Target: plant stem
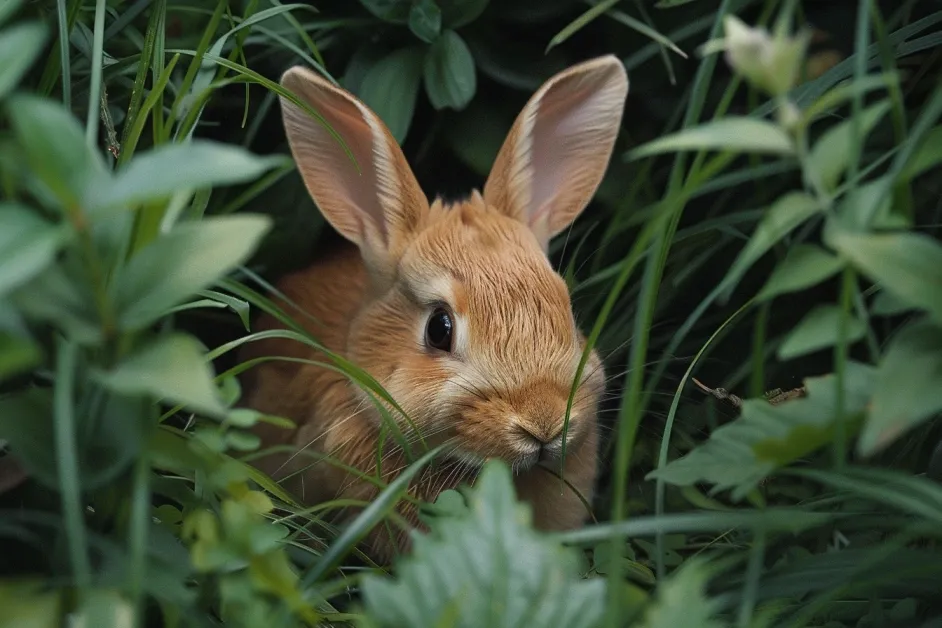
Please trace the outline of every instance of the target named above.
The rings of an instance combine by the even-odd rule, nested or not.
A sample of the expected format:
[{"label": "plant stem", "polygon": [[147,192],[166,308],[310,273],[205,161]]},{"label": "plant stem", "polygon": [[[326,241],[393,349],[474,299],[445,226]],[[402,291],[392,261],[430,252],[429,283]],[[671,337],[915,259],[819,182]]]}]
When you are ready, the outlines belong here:
[{"label": "plant stem", "polygon": [[86,122],[86,139],[90,150],[96,150],[99,126],[99,107],[102,77],[104,25],[106,0],[97,0],[93,36],[93,41],[89,98]]}]

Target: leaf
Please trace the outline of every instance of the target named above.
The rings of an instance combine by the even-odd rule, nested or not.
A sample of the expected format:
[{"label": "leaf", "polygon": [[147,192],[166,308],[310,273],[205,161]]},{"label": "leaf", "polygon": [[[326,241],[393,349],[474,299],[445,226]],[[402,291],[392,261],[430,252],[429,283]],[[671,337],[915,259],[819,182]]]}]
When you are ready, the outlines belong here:
[{"label": "leaf", "polygon": [[47,37],[46,25],[37,21],[29,21],[9,27],[0,32],[0,99],[6,97],[18,84],[44,47]]},{"label": "leaf", "polygon": [[910,311],[913,307],[903,302],[891,293],[881,290],[874,299],[870,309],[870,314],[874,316],[885,316],[883,317],[895,316]]},{"label": "leaf", "polygon": [[270,219],[260,215],[241,214],[232,216],[207,218],[197,222],[182,223],[166,234],[162,234],[140,251],[117,273],[112,287],[119,323],[123,329],[139,329],[159,318],[165,310],[177,304],[221,278],[248,258],[270,226]]},{"label": "leaf", "polygon": [[102,326],[98,312],[87,285],[87,279],[75,265],[50,266],[11,294],[13,302],[18,306],[25,317],[53,323],[61,329],[71,340],[84,345],[94,344],[102,341]]},{"label": "leaf", "polygon": [[455,31],[447,30],[434,42],[425,58],[424,75],[426,92],[433,107],[439,110],[446,108],[461,110],[470,102],[476,91],[476,73],[474,60],[468,47],[462,38]]},{"label": "leaf", "polygon": [[413,538],[413,551],[398,563],[395,578],[367,575],[362,582],[363,596],[371,617],[380,627],[447,625],[457,627],[498,626],[558,627],[578,628],[598,625],[604,611],[605,580],[600,579],[582,580],[578,574],[577,554],[570,548],[564,548],[531,528],[530,508],[517,501],[509,470],[505,464],[495,460],[486,463],[469,497],[470,507],[465,514],[441,517],[428,535],[416,534]]},{"label": "leaf", "polygon": [[441,9],[443,25],[447,28],[456,29],[460,28],[474,21],[481,15],[488,5],[490,0],[439,0],[439,5]]},{"label": "leaf", "polygon": [[908,180],[920,175],[925,172],[938,166],[942,161],[942,126],[936,126],[927,133],[921,140],[921,146],[911,158],[908,163],[902,175],[903,179]]},{"label": "leaf", "polygon": [[698,150],[734,151],[765,154],[790,155],[794,153],[793,142],[786,132],[772,123],[750,117],[728,116],[723,118],[656,139],[630,151],[627,156],[628,160],[669,152]]},{"label": "leaf", "polygon": [[386,56],[374,65],[363,78],[360,87],[359,95],[363,102],[375,112],[384,122],[397,142],[401,144],[407,135],[412,120],[422,74],[424,51],[418,48],[409,47],[398,50]]},{"label": "leaf", "polygon": [[[732,489],[732,498],[738,501],[755,488],[762,479],[779,467],[790,463],[831,441],[836,421],[836,394],[835,375],[828,375],[805,379],[806,396],[775,405],[762,398],[744,400],[739,418],[715,430],[707,441],[680,458],[647,475],[647,479],[660,479],[669,484],[683,486],[706,482],[714,485],[714,492]],[[868,403],[875,373],[874,367],[850,361],[844,375],[844,419],[849,433],[856,430]]]},{"label": "leaf", "polygon": [[[843,314],[840,307],[833,305],[825,305],[816,307],[804,317],[800,323],[789,333],[779,348],[777,353],[779,360],[787,360],[829,347],[833,346],[838,343],[840,321]],[[851,344],[864,336],[866,330],[865,324],[849,312],[845,331],[847,344]]]},{"label": "leaf", "polygon": [[857,444],[858,453],[868,457],[882,449],[905,433],[942,410],[942,388],[939,384],[942,379],[942,330],[926,321],[922,320],[908,325],[897,334],[890,344],[878,367],[870,411]]},{"label": "leaf", "polygon": [[723,606],[721,599],[716,597],[708,597],[706,589],[711,572],[703,558],[698,557],[689,560],[668,579],[658,586],[654,604],[648,608],[640,624],[644,628],[674,628],[687,625],[691,628],[722,628],[728,624],[713,618]]},{"label": "leaf", "polygon": [[894,295],[909,305],[928,311],[937,323],[942,321],[942,245],[928,235],[912,232],[867,234],[847,231],[829,222],[824,232],[825,242],[849,259],[851,263],[872,279],[880,284],[883,290]]},{"label": "leaf", "polygon": [[137,154],[124,170],[118,172],[112,179],[103,181],[89,190],[84,199],[85,207],[90,210],[118,207],[131,208],[143,202],[169,197],[180,190],[232,184],[253,180],[268,170],[281,165],[285,159],[281,157],[259,157],[239,147],[203,140],[194,140],[183,144],[171,143],[162,145],[147,152]]},{"label": "leaf", "polygon": [[782,294],[799,291],[819,283],[839,272],[843,267],[843,262],[837,257],[829,253],[817,245],[799,244],[793,248],[785,258],[778,264],[766,283],[757,296],[757,300],[762,301]]},{"label": "leaf", "polygon": [[82,128],[76,118],[58,103],[31,95],[17,94],[7,100],[9,115],[28,167],[49,193],[64,207],[78,208],[86,190],[106,179],[108,175],[101,156],[88,149]]},{"label": "leaf", "polygon": [[250,332],[250,308],[249,303],[244,300],[217,291],[207,290],[200,290],[199,294],[209,300],[217,302],[226,306],[236,313],[242,323],[245,330]]},{"label": "leaf", "polygon": [[0,4],[0,25],[3,25],[10,17],[16,13],[22,4],[24,0],[5,0],[4,4]]},{"label": "leaf", "polygon": [[0,225],[4,225],[0,232],[0,296],[28,281],[43,270],[54,261],[57,251],[69,234],[67,230],[42,219],[35,211],[25,206],[13,203],[0,203]]},{"label": "leaf", "polygon": [[858,158],[850,153],[855,133],[859,132],[859,145],[862,146],[865,138],[890,108],[890,101],[884,100],[863,110],[856,126],[851,118],[831,127],[816,141],[808,157],[808,171],[819,179],[825,190],[833,191],[836,187],[849,164],[851,158]]},{"label": "leaf", "polygon": [[821,211],[821,206],[815,198],[805,193],[794,191],[782,196],[771,205],[763,216],[745,247],[741,251],[727,272],[723,280],[726,285],[723,293],[727,298],[746,271],[778,242],[794,229],[811,217]]},{"label": "leaf", "polygon": [[[58,628],[61,624],[60,613],[64,595],[61,589],[51,588],[44,581],[21,578],[6,578],[0,586],[0,608],[4,608],[3,615],[4,626],[22,628]],[[0,13],[5,9],[0,8]]]},{"label": "leaf", "polygon": [[654,6],[660,9],[671,8],[684,5],[699,0],[659,0]]},{"label": "leaf", "polygon": [[370,13],[384,21],[395,23],[407,23],[411,5],[411,0],[360,0],[360,2]]},{"label": "leaf", "polygon": [[51,388],[29,388],[25,391],[0,398],[0,439],[8,441],[12,452],[32,477],[45,486],[58,488],[56,453],[53,443],[52,404]]},{"label": "leaf", "polygon": [[0,330],[0,381],[17,374],[25,372],[41,363],[43,355],[39,346],[30,339],[16,336]]},{"label": "leaf", "polygon": [[408,23],[411,31],[420,39],[427,43],[431,43],[435,41],[441,31],[442,21],[442,13],[438,6],[434,0],[418,0],[413,3],[409,13]]},{"label": "leaf", "polygon": [[219,398],[217,389],[213,381],[213,373],[199,343],[189,335],[173,334],[156,341],[140,350],[121,362],[112,370],[98,373],[96,377],[102,384],[117,392],[130,395],[151,395],[160,400],[165,400],[214,417],[224,417],[225,409]]}]

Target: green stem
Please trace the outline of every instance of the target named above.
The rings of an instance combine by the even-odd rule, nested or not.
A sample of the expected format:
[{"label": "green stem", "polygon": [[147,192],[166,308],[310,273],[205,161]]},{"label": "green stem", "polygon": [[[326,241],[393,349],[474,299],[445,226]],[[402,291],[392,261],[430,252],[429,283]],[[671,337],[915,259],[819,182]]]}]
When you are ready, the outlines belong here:
[{"label": "green stem", "polygon": [[91,151],[96,149],[99,125],[99,113],[103,58],[103,49],[104,27],[106,0],[97,0],[94,27],[90,86],[88,109],[86,123],[86,140]]}]

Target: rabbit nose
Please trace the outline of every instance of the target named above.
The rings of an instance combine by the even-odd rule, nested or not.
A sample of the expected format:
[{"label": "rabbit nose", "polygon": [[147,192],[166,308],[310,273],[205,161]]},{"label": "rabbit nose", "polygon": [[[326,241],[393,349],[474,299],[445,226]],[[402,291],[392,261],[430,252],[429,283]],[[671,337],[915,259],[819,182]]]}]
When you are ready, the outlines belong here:
[{"label": "rabbit nose", "polygon": [[563,431],[561,426],[555,429],[542,429],[535,426],[530,426],[518,425],[518,427],[523,434],[533,440],[540,445],[541,449],[559,439]]}]

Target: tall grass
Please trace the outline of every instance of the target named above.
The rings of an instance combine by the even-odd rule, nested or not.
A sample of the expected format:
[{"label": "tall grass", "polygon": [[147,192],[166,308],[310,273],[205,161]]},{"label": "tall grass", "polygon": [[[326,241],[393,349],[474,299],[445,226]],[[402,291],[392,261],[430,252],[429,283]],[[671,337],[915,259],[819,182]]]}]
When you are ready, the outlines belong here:
[{"label": "tall grass", "polygon": [[[0,402],[0,626],[370,625],[375,626],[932,626],[942,624],[938,539],[942,514],[942,255],[938,168],[942,158],[941,11],[930,1],[821,3],[777,0],[674,1],[484,0],[361,2],[7,0],[0,11]],[[433,530],[393,565],[377,565],[357,545],[373,528],[407,525],[395,511],[413,478],[441,452],[414,446],[409,469],[388,485],[376,476],[362,476],[382,489],[376,501],[304,504],[249,463],[263,453],[250,428],[260,420],[287,427],[291,422],[240,408],[239,374],[274,355],[239,364],[236,349],[275,336],[318,350],[315,364],[339,371],[369,392],[394,440],[407,444],[390,413],[403,411],[368,371],[326,348],[299,323],[305,312],[277,305],[275,280],[332,241],[287,155],[276,97],[298,99],[276,83],[289,64],[306,64],[358,94],[394,131],[428,193],[478,187],[520,105],[545,77],[577,60],[613,51],[625,60],[632,87],[617,154],[593,206],[551,249],[590,342],[604,354],[609,387],[602,413],[604,467],[590,523],[578,531],[535,533],[501,462],[488,464],[473,487],[418,507]],[[252,331],[256,312],[274,314],[285,330]],[[353,522],[338,528],[334,514],[353,509]]]}]

